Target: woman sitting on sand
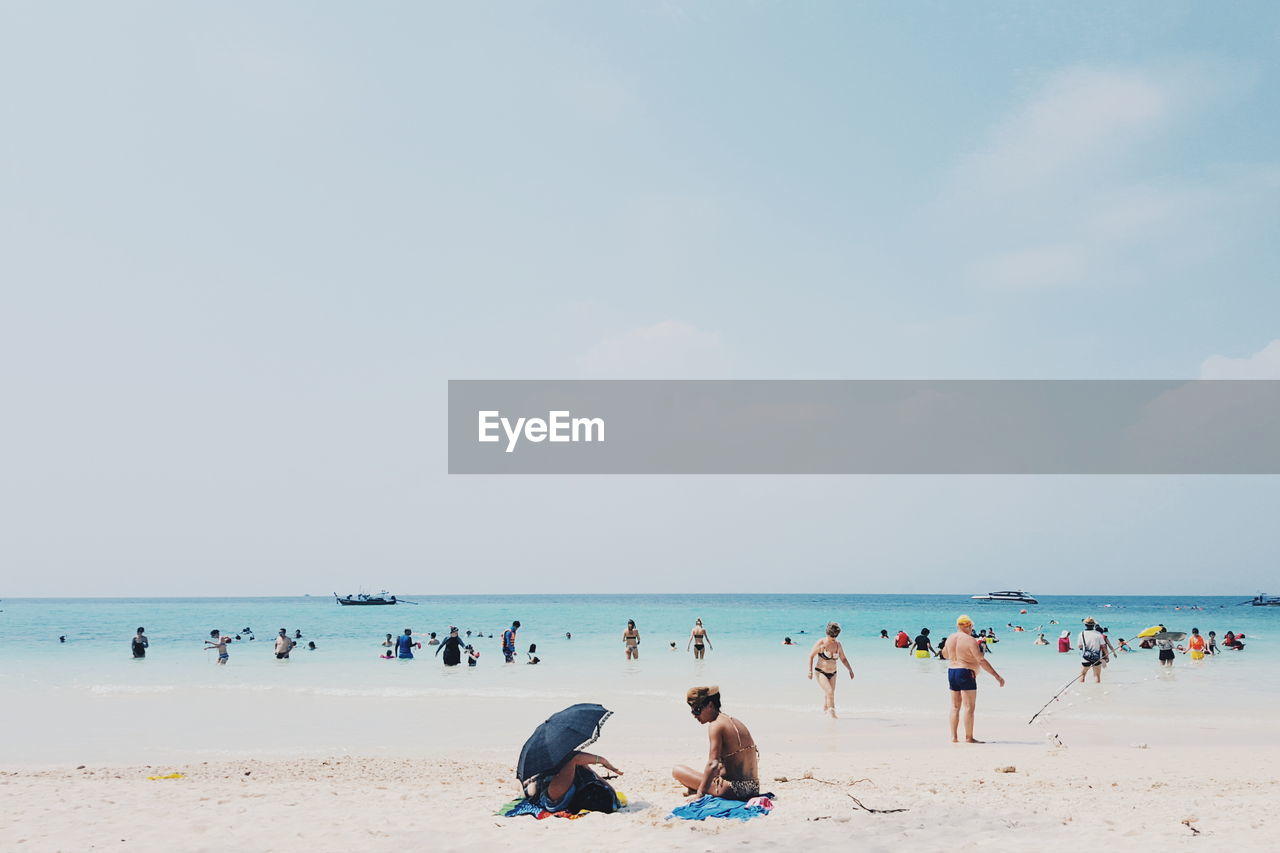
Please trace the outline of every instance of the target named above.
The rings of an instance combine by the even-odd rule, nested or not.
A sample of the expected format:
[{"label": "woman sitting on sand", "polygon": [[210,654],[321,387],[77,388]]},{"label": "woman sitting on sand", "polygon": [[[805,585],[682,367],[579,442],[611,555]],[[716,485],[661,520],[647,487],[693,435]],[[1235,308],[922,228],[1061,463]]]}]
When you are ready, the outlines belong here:
[{"label": "woman sitting on sand", "polygon": [[807,669],[807,678],[813,680],[815,671],[820,677],[818,683],[824,694],[824,702],[823,711],[836,718],[834,695],[836,675],[838,670],[838,662],[843,663],[847,670],[850,678],[854,678],[854,673],[848,661],[842,646],[836,639],[842,630],[838,623],[829,622],[826,628],[826,636],[815,643],[808,658]]},{"label": "woman sitting on sand", "polygon": [[744,724],[721,711],[721,699],[718,685],[690,688],[686,695],[686,701],[698,722],[709,726],[709,755],[707,763],[701,773],[683,765],[673,767],[672,776],[685,787],[687,795],[700,797],[708,794],[727,799],[746,801],[759,795],[758,747]]}]

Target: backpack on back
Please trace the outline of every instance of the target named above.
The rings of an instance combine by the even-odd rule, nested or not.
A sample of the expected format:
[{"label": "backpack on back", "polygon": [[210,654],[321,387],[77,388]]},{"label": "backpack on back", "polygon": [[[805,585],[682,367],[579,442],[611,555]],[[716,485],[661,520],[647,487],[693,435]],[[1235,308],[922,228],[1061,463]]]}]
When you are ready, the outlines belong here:
[{"label": "backpack on back", "polygon": [[566,810],[573,813],[585,810],[612,813],[619,807],[615,790],[607,781],[601,778],[587,766],[579,766],[575,773],[575,793]]}]

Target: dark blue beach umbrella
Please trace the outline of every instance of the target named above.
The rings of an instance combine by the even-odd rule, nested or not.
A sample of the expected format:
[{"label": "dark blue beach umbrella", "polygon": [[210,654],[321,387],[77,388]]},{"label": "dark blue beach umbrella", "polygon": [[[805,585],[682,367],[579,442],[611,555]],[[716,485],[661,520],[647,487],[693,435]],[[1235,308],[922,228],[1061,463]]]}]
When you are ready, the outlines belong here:
[{"label": "dark blue beach umbrella", "polygon": [[560,769],[573,753],[591,744],[599,738],[603,724],[613,712],[596,703],[579,703],[554,714],[538,727],[522,747],[517,766],[517,775],[520,782],[525,785],[532,780],[555,772]]}]

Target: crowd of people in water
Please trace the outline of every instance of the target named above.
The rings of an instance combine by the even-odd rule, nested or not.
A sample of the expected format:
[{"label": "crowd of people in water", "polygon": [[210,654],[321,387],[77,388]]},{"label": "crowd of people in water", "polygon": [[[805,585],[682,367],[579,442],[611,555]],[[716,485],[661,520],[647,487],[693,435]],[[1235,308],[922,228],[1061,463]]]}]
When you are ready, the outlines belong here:
[{"label": "crowd of people in water", "polygon": [[[412,660],[424,646],[435,647],[434,655],[446,666],[477,666],[482,655],[472,640],[493,639],[495,634],[450,626],[445,637],[429,631],[424,641],[407,626],[399,636],[387,632],[379,656],[386,660]],[[1228,629],[1220,640],[1213,629],[1204,634],[1195,626],[1189,634],[1167,631],[1162,623],[1133,638],[1139,650],[1155,649],[1161,666],[1171,666],[1180,652],[1197,661],[1227,651],[1244,651],[1246,634]],[[1112,641],[1108,629],[1089,616],[1078,634],[1063,629],[1056,642],[1058,653],[1082,652],[1081,681],[1092,670],[1096,681],[1100,680],[1102,668],[1116,655],[1135,652],[1134,645],[1122,637]],[[813,643],[805,668],[807,679],[816,680],[823,693],[823,712],[835,718],[835,680],[842,665],[852,680],[854,672],[838,638],[842,628],[834,621],[826,626],[825,635]],[[917,659],[951,659],[946,646],[955,641],[956,633],[935,643],[927,626],[913,637],[900,628],[892,637],[887,629],[881,629],[878,636]],[[229,661],[231,642],[256,639],[253,629],[247,626],[234,634],[213,628],[204,648],[217,651],[217,663],[224,665]],[[701,618],[696,618],[685,646],[699,662],[714,646]],[[287,660],[303,638],[301,629],[279,629],[272,646],[276,659]],[[994,627],[975,629],[970,621],[968,635],[984,661],[1000,640]],[[641,633],[634,619],[628,619],[621,636],[626,661],[640,660]],[[517,642],[521,623],[517,619],[499,635],[504,663],[518,661]],[[151,644],[142,626],[130,639],[131,655],[136,659],[144,659]],[[1052,646],[1040,624],[1031,630],[1009,622],[1006,626],[1015,633],[1036,633],[1035,646]],[[541,663],[536,644],[530,644],[522,662],[532,666]],[[781,644],[793,648],[800,644],[787,635]],[[305,645],[310,652],[319,648],[313,639]],[[669,641],[669,651],[677,651],[677,642]],[[572,639],[572,632],[565,632],[565,640]],[[1059,620],[1051,619],[1047,624],[1056,626]]]}]

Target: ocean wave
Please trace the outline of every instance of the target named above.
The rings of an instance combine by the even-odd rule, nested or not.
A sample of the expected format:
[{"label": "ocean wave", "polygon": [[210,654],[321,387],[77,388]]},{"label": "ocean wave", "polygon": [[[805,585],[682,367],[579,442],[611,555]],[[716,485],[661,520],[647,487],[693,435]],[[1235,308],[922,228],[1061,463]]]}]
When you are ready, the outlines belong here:
[{"label": "ocean wave", "polygon": [[121,694],[150,694],[169,693],[174,691],[178,688],[173,685],[119,685],[99,684],[90,686],[89,692],[100,695]]}]

